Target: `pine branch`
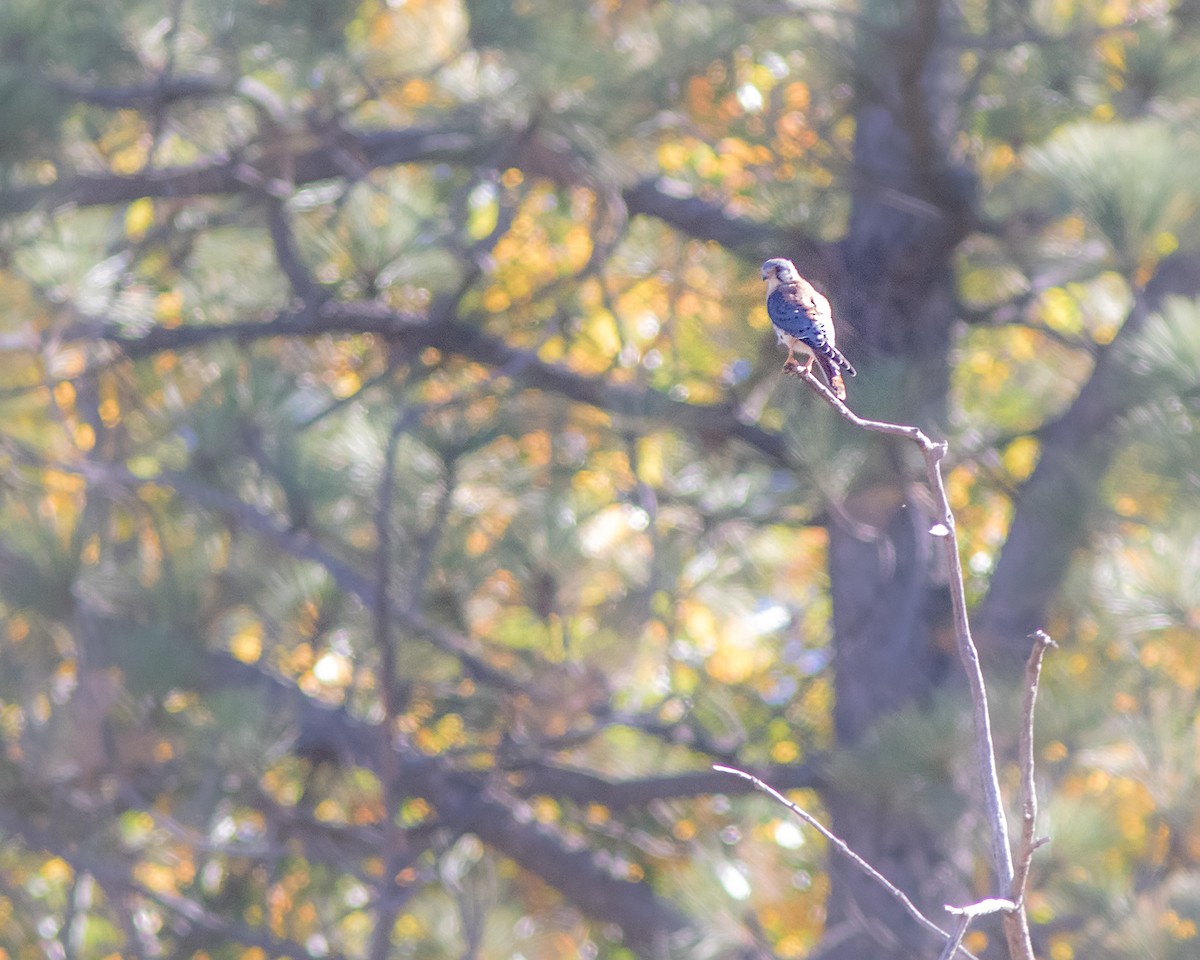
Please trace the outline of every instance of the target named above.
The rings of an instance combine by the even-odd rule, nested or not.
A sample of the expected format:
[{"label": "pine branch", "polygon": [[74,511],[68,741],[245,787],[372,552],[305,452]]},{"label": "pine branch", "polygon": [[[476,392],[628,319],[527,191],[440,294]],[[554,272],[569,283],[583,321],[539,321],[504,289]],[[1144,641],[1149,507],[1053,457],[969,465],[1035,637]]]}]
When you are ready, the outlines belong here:
[{"label": "pine branch", "polygon": [[1139,340],[1150,317],[1170,294],[1194,296],[1200,289],[1196,255],[1177,254],[1160,263],[1157,275],[1136,295],[1131,311],[1113,341],[1098,352],[1092,374],[1061,418],[1039,429],[1042,451],[1037,466],[1017,492],[1008,533],[975,618],[982,648],[1001,664],[1016,666],[1025,655],[1021,644],[1041,626],[1065,576],[1072,557],[1086,534],[1088,516],[1117,448],[1117,420],[1137,404],[1144,388],[1136,383],[1124,357]]},{"label": "pine branch", "polygon": [[112,323],[83,325],[72,330],[73,336],[92,336],[119,345],[130,358],[142,358],[170,350],[188,349],[224,340],[247,343],[262,339],[372,333],[398,345],[411,356],[428,347],[496,368],[508,368],[524,385],[596,407],[610,414],[663,424],[714,444],[734,440],[746,444],[771,463],[790,463],[784,437],[742,420],[733,406],[689,403],[650,389],[610,383],[606,379],[578,374],[565,365],[542,361],[534,351],[513,346],[500,337],[483,331],[475,325],[452,319],[430,321],[425,316],[398,312],[374,301],[328,302],[316,310],[282,311],[271,321],[222,325],[196,324],[171,328],[155,327],[139,337]]},{"label": "pine branch", "polygon": [[[397,794],[426,799],[455,830],[472,833],[487,845],[545,881],[594,919],[619,925],[630,947],[648,960],[668,954],[668,945],[681,938],[684,944],[699,936],[697,926],[671,903],[659,897],[646,882],[622,880],[608,872],[589,849],[572,849],[564,839],[540,824],[520,821],[514,811],[514,801],[507,801],[489,786],[486,775],[456,771],[440,758],[416,754],[394,744],[401,781]],[[341,708],[329,708],[314,701],[290,683],[223,654],[207,654],[207,669],[222,688],[235,683],[250,685],[268,695],[278,710],[294,713],[301,725],[319,728],[336,741],[354,762],[380,775],[378,746],[381,739],[378,726],[354,717]]]},{"label": "pine branch", "polygon": [[[75,873],[91,875],[107,892],[108,897],[115,904],[132,895],[157,905],[176,918],[175,922],[185,930],[196,928],[218,936],[222,941],[259,948],[277,956],[305,956],[310,954],[305,945],[272,934],[264,927],[254,926],[220,916],[202,906],[200,902],[182,895],[150,888],[139,880],[134,868],[120,852],[106,853],[95,852],[97,845],[82,835],[77,838],[64,838],[58,831],[45,828],[31,819],[26,819],[10,811],[0,811],[0,831],[20,837],[31,849],[46,851],[70,864]],[[332,951],[325,956],[338,960],[344,955]]]},{"label": "pine branch", "polygon": [[[259,192],[259,186],[248,181],[240,159],[220,156],[191,165],[146,170],[132,175],[102,174],[80,174],[48,186],[23,187],[0,193],[0,217],[23,213],[39,207],[58,208],[69,204],[84,207],[126,203],[142,198],[175,198],[251,194]],[[479,133],[486,125],[478,120],[439,127],[418,127],[345,133],[344,144],[322,142],[289,156],[290,183],[295,186],[346,176],[344,156],[349,148],[361,157],[365,169],[409,163],[454,163],[473,166],[495,156],[506,139],[503,135]]]},{"label": "pine branch", "polygon": [[[351,152],[361,163],[361,172],[402,164],[450,163],[466,167],[499,162],[521,165],[522,151],[510,149],[525,137],[525,130],[489,132],[485,121],[470,119],[446,126],[364,131],[340,131],[338,143],[319,142],[288,157],[290,186],[296,187],[347,175],[345,156]],[[36,208],[83,207],[123,204],[142,199],[253,195],[262,187],[247,177],[246,162],[221,155],[191,165],[144,170],[132,175],[80,174],[47,186],[20,187],[0,193],[0,218],[25,213]],[[754,260],[779,249],[787,250],[811,272],[820,275],[826,255],[824,246],[801,232],[729,213],[722,204],[682,193],[658,179],[647,179],[618,191],[629,215],[651,216],[689,236],[714,242]],[[546,161],[544,149],[534,156],[525,156],[530,173],[558,180],[581,179],[574,159],[566,173]],[[112,95],[132,97],[151,96],[141,88]]]},{"label": "pine branch", "polygon": [[[164,470],[150,477],[135,475],[123,466],[95,464],[57,464],[62,472],[82,474],[101,489],[107,484],[135,490],[148,483],[171,490],[184,500],[229,517],[237,528],[256,534],[291,557],[312,562],[323,568],[340,589],[358,598],[367,609],[375,610],[378,602],[376,585],[369,576],[333,554],[306,531],[293,528],[276,517],[243,502],[233,495],[212,487],[183,472]],[[471,639],[432,622],[417,610],[389,601],[389,616],[405,629],[459,660],[471,676],[504,689],[520,690],[522,683],[488,663],[483,652]]]}]

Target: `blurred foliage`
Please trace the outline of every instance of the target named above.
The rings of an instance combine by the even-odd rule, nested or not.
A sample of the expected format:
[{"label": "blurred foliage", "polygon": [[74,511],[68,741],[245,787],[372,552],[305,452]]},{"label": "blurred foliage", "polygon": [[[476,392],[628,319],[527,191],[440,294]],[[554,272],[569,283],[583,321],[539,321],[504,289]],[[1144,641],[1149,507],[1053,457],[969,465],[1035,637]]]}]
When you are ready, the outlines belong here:
[{"label": "blurred foliage", "polygon": [[[724,781],[677,789],[671,777],[734,761],[817,786],[808,762],[857,791],[924,811],[933,827],[963,815],[962,731],[957,703],[901,714],[857,751],[834,753],[827,535],[864,455],[815,399],[780,377],[755,264],[682,222],[628,214],[621,191],[646,180],[668,198],[710,201],[737,223],[837,240],[856,191],[854,88],[870,70],[898,6],[513,0],[8,2],[0,10],[0,371],[0,957],[629,957],[616,925],[588,915],[564,879],[585,849],[602,880],[679,907],[702,931],[695,957],[762,943],[779,957],[805,957],[822,938],[828,882],[823,845],[766,801],[731,799]],[[984,595],[1018,498],[1051,433],[1165,259],[1196,252],[1198,27],[1191,3],[988,3],[968,1],[955,63],[966,83],[953,145],[983,183],[982,224],[956,251],[963,326],[953,350],[949,423],[952,497],[971,597]],[[1127,356],[1129,394],[1091,538],[1076,558],[1048,629],[1065,648],[1048,660],[1037,749],[1052,844],[1036,857],[1030,908],[1048,958],[1195,957],[1200,943],[1200,510],[1199,309],[1195,291],[1166,301]],[[554,837],[569,869],[539,873],[531,851],[483,842],[464,809],[428,799],[440,782],[469,783],[510,812],[515,835]],[[403,162],[367,162],[368,135],[444,126],[443,152]],[[85,188],[194,166],[192,185],[118,201],[89,199]],[[353,329],[306,327],[327,302],[381,306],[388,318]],[[851,327],[842,340],[863,373],[851,387],[883,397],[890,358],[861,355]],[[730,412],[780,442],[786,463],[730,436]],[[222,189],[195,186],[213,167],[233,173]],[[316,153],[336,158],[321,177],[304,173]],[[455,158],[463,129],[486,145]],[[297,290],[289,255],[312,284]],[[168,97],[183,78],[204,89]]]}]

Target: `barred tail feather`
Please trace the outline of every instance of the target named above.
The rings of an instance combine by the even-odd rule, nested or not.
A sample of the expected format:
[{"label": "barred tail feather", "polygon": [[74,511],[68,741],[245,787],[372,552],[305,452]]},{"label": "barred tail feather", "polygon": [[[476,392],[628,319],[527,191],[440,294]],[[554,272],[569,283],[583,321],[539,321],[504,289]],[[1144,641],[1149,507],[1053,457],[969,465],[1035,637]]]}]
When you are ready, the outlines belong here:
[{"label": "barred tail feather", "polygon": [[856,370],[850,362],[837,348],[830,345],[829,349],[836,364],[841,367],[848,376],[856,376]]},{"label": "barred tail feather", "polygon": [[822,353],[817,355],[826,376],[835,395],[841,400],[845,400],[847,395],[843,379],[837,363],[833,358]]}]

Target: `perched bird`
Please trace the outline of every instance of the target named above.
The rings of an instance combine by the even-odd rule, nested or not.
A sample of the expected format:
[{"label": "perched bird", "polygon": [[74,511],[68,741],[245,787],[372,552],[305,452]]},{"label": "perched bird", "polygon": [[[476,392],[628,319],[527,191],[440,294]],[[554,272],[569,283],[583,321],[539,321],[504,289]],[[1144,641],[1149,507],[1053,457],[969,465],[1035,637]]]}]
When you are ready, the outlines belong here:
[{"label": "perched bird", "polygon": [[798,349],[805,358],[805,372],[810,372],[814,359],[820,364],[835,394],[844,401],[846,393],[841,371],[851,376],[857,375],[855,369],[835,345],[835,334],[829,302],[801,277],[793,263],[785,258],[771,258],[762,265],[761,275],[767,286],[767,311],[780,343],[788,346],[788,356],[784,366],[786,372],[799,366],[795,353]]}]

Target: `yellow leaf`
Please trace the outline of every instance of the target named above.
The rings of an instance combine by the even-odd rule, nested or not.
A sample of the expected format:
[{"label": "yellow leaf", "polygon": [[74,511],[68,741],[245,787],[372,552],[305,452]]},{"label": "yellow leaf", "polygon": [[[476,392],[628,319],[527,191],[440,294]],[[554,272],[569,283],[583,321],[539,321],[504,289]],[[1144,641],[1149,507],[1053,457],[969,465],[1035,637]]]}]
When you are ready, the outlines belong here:
[{"label": "yellow leaf", "polygon": [[705,667],[709,676],[720,683],[729,684],[744,682],[761,664],[756,652],[743,646],[725,643],[707,661]]},{"label": "yellow leaf", "polygon": [[149,198],[141,198],[132,202],[126,210],[125,219],[125,233],[131,240],[140,240],[154,223],[154,202]]},{"label": "yellow leaf", "polygon": [[1162,257],[1169,255],[1179,248],[1179,241],[1177,236],[1173,233],[1166,231],[1161,231],[1155,237],[1153,243],[1155,253]]},{"label": "yellow leaf", "polygon": [[53,393],[56,402],[61,410],[65,412],[70,412],[74,408],[76,393],[74,386],[70,381],[63,381],[54,386]]},{"label": "yellow leaf", "polygon": [[808,86],[799,80],[790,83],[784,88],[783,97],[785,107],[790,110],[803,110],[809,107],[811,98]]},{"label": "yellow leaf", "polygon": [[653,487],[662,485],[664,472],[663,441],[661,435],[652,435],[639,440],[637,445],[638,461],[638,470],[641,481]]},{"label": "yellow leaf", "polygon": [[682,144],[676,141],[668,141],[658,146],[657,157],[660,168],[668,172],[677,172],[685,166],[688,158],[688,152]]},{"label": "yellow leaf", "polygon": [[581,330],[582,336],[588,344],[587,352],[606,359],[614,356],[621,350],[621,341],[616,324],[611,314],[604,310],[600,310],[591,315],[585,322]]},{"label": "yellow leaf", "polygon": [[572,269],[579,269],[586,263],[591,254],[592,248],[592,241],[588,228],[583,225],[574,225],[567,233],[562,242],[562,249]]},{"label": "yellow leaf", "polygon": [[508,308],[511,304],[511,299],[505,291],[497,286],[492,286],[483,294],[483,305],[486,310],[493,313],[500,312]]},{"label": "yellow leaf", "polygon": [[401,822],[407,826],[415,825],[423,822],[428,819],[432,812],[432,807],[422,798],[414,798],[403,803],[401,810]]},{"label": "yellow leaf", "polygon": [[174,290],[164,292],[158,295],[155,302],[154,311],[155,319],[165,327],[172,328],[179,325],[182,320],[182,314],[183,296],[181,292]]},{"label": "yellow leaf", "polygon": [[1008,445],[1002,456],[1002,461],[1005,467],[1015,480],[1023,480],[1032,472],[1037,461],[1040,450],[1040,444],[1036,439],[1030,436],[1018,438]]},{"label": "yellow leaf", "polygon": [[338,804],[331,799],[327,798],[320,801],[314,809],[313,814],[318,821],[325,822],[329,822],[337,820],[341,814],[341,810]]},{"label": "yellow leaf", "polygon": [[1048,327],[1062,333],[1075,334],[1082,330],[1082,318],[1078,300],[1062,288],[1052,288],[1044,293],[1041,299],[1041,317]]},{"label": "yellow leaf", "polygon": [[170,868],[161,864],[142,862],[134,867],[134,877],[144,886],[152,891],[160,893],[174,893],[176,889],[176,875]]},{"label": "yellow leaf", "polygon": [[611,813],[608,807],[598,803],[591,803],[586,807],[585,814],[586,819],[589,824],[594,826],[601,825],[609,821],[611,817]]},{"label": "yellow leaf", "polygon": [[139,141],[114,151],[110,159],[112,172],[121,175],[131,175],[140,171],[145,165],[148,158],[146,146],[139,139]]},{"label": "yellow leaf", "polygon": [[329,650],[324,653],[315,662],[312,669],[313,676],[321,683],[328,686],[343,687],[348,686],[353,676],[353,665],[347,657],[335,651]]},{"label": "yellow leaf", "polygon": [[1021,361],[1031,359],[1036,356],[1039,343],[1037,336],[1033,331],[1026,328],[1015,328],[1011,333],[1008,344],[1011,357],[1015,360]]},{"label": "yellow leaf", "polygon": [[533,799],[531,803],[531,808],[535,819],[542,824],[551,824],[557,822],[561,811],[559,805],[552,797],[540,796]]},{"label": "yellow leaf", "polygon": [[971,469],[963,465],[959,465],[951,470],[946,480],[946,488],[951,507],[955,510],[963,509],[969,504],[971,489],[977,480]]},{"label": "yellow leaf", "polygon": [[1073,946],[1065,939],[1060,938],[1053,941],[1050,948],[1050,954],[1051,960],[1073,960],[1075,953]]},{"label": "yellow leaf", "polygon": [[244,663],[251,664],[256,663],[262,655],[262,646],[263,628],[261,622],[253,621],[241,627],[230,639],[229,645],[231,655],[236,659]]},{"label": "yellow leaf", "polygon": [[95,432],[92,426],[87,423],[79,423],[74,430],[74,440],[77,447],[82,451],[89,451],[94,447],[95,441]]},{"label": "yellow leaf", "polygon": [[330,387],[332,394],[339,399],[344,399],[351,396],[361,388],[362,384],[361,378],[355,370],[346,370],[333,377]]},{"label": "yellow leaf", "polygon": [[1061,741],[1055,740],[1046,745],[1042,752],[1043,758],[1048,762],[1052,763],[1062,761],[1068,754],[1068,749]]},{"label": "yellow leaf", "polygon": [[427,104],[432,96],[432,88],[428,80],[422,77],[417,77],[409,80],[402,86],[400,95],[404,104],[411,107],[418,107]]},{"label": "yellow leaf", "polygon": [[98,406],[98,414],[102,422],[106,427],[111,428],[117,426],[120,421],[120,408],[118,400],[115,396],[109,396],[102,400]]},{"label": "yellow leaf", "polygon": [[685,842],[692,839],[697,834],[697,828],[695,823],[688,819],[677,820],[672,829],[673,835],[678,839]]},{"label": "yellow leaf", "polygon": [[64,859],[57,857],[53,857],[44,863],[40,871],[41,877],[53,884],[60,884],[69,880],[75,875],[72,868]]},{"label": "yellow leaf", "polygon": [[788,741],[782,741],[775,744],[771,750],[771,756],[773,761],[781,764],[792,763],[799,757],[799,748],[794,742]]},{"label": "yellow leaf", "polygon": [[50,493],[69,495],[81,492],[86,488],[86,479],[78,474],[64,472],[52,469],[47,469],[42,474],[42,483]]}]

